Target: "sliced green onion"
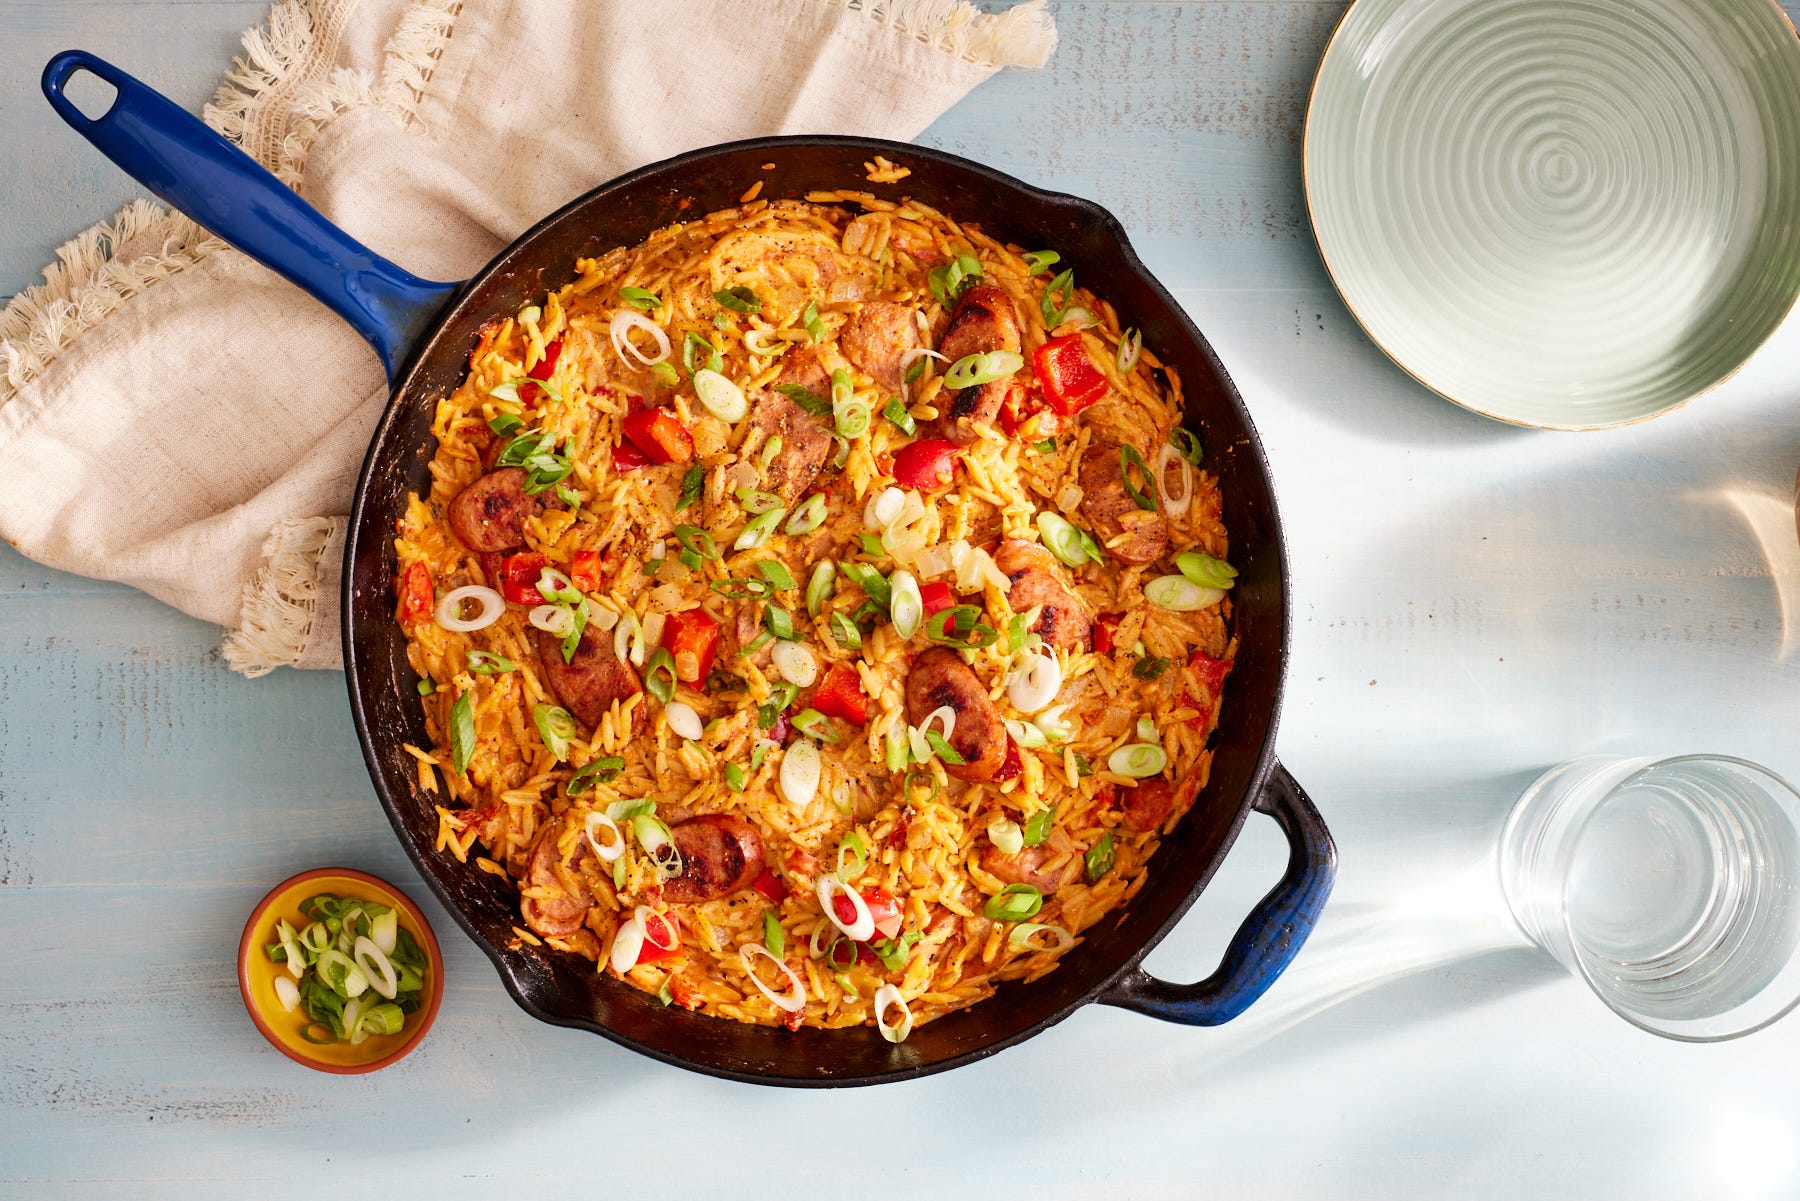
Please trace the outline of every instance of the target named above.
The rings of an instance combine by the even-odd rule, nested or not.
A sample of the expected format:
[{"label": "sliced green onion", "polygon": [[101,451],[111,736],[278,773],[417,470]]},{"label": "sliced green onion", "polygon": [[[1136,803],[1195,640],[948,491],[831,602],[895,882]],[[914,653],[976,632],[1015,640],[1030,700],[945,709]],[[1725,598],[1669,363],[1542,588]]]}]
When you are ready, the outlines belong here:
[{"label": "sliced green onion", "polygon": [[863,533],[858,536],[863,552],[873,558],[883,558],[887,556],[887,551],[879,536],[871,533]]},{"label": "sliced green onion", "polygon": [[1129,374],[1138,362],[1141,352],[1142,334],[1136,327],[1124,331],[1119,344],[1116,359],[1117,370],[1122,374]]},{"label": "sliced green onion", "polygon": [[916,382],[926,371],[928,356],[921,355],[906,372],[903,378],[903,383],[909,385]]},{"label": "sliced green onion", "polygon": [[673,1004],[673,995],[671,990],[670,981],[674,976],[670,975],[664,978],[657,994],[657,998],[660,1004],[665,1007]]},{"label": "sliced green onion", "polygon": [[1139,741],[1149,743],[1160,743],[1160,737],[1154,719],[1146,715],[1138,717],[1136,724],[1136,733]]},{"label": "sliced green onion", "polygon": [[775,641],[774,635],[766,630],[764,630],[748,643],[740,648],[739,654],[746,657],[753,655],[765,646]]},{"label": "sliced green onion", "polygon": [[533,709],[533,718],[544,744],[559,761],[567,759],[570,741],[578,732],[573,718],[565,708],[538,703]]},{"label": "sliced green onion", "polygon": [[890,615],[896,631],[903,639],[911,638],[924,620],[925,610],[919,586],[913,575],[906,570],[896,570],[889,579],[891,594]]},{"label": "sliced green onion", "polygon": [[489,390],[489,395],[495,399],[511,402],[520,402],[519,389],[526,385],[535,385],[549,395],[555,403],[561,404],[564,399],[559,389],[547,381],[526,376],[511,379]]},{"label": "sliced green onion", "polygon": [[721,420],[734,425],[748,414],[748,401],[741,387],[722,373],[722,360],[716,352],[711,358],[720,365],[704,367],[693,373],[693,382],[696,396],[707,410]]},{"label": "sliced green onion", "polygon": [[500,437],[509,439],[523,427],[523,422],[518,416],[507,413],[501,413],[490,419],[487,423],[492,432]]},{"label": "sliced green onion", "polygon": [[805,592],[805,604],[808,614],[814,618],[818,617],[824,605],[835,593],[836,568],[832,560],[823,560],[814,567]]},{"label": "sliced green onion", "polygon": [[1162,747],[1151,743],[1137,743],[1123,746],[1112,752],[1107,761],[1108,769],[1116,774],[1135,779],[1145,779],[1160,774],[1167,765],[1168,757]]},{"label": "sliced green onion", "polygon": [[1186,578],[1205,588],[1231,589],[1239,572],[1228,563],[1199,551],[1186,551],[1175,556],[1175,565]]},{"label": "sliced green onion", "polygon": [[1007,636],[1007,648],[1010,655],[1022,649],[1027,635],[1027,622],[1024,614],[1016,614],[1009,620]]},{"label": "sliced green onion", "polygon": [[423,697],[432,695],[435,690],[435,685],[432,679],[428,678],[422,678],[417,682],[416,689],[419,696]]},{"label": "sliced green onion", "polygon": [[971,255],[959,255],[950,262],[931,271],[928,275],[928,286],[933,296],[945,308],[951,308],[968,288],[982,277],[982,269],[978,260]]},{"label": "sliced green onion", "polygon": [[[837,854],[835,873],[840,880],[848,882],[853,880],[864,872],[868,859],[867,844],[858,830],[852,829],[840,843]],[[847,867],[846,861],[847,857],[853,857],[853,867]]]},{"label": "sliced green onion", "polygon": [[458,774],[464,774],[473,752],[476,742],[472,710],[472,693],[464,692],[453,704],[450,715],[450,728],[453,765]]},{"label": "sliced green onion", "polygon": [[1072,269],[1066,269],[1053,278],[1041,298],[1040,307],[1046,327],[1055,327],[1061,323],[1072,303],[1074,290]]},{"label": "sliced green onion", "polygon": [[934,729],[923,730],[924,738],[938,758],[946,764],[952,766],[961,766],[966,764],[966,759],[952,747],[944,737]]},{"label": "sliced green onion", "polygon": [[842,650],[849,651],[860,649],[862,642],[861,631],[847,615],[840,611],[832,611],[828,623],[830,634]]},{"label": "sliced green onion", "polygon": [[716,544],[710,534],[696,526],[684,524],[674,527],[673,535],[682,548],[700,555],[702,559],[710,561],[718,559],[719,553]]},{"label": "sliced green onion", "polygon": [[755,567],[772,588],[779,591],[796,588],[796,582],[785,566],[777,560],[760,560]]},{"label": "sliced green onion", "polygon": [[883,940],[873,948],[877,956],[890,972],[902,972],[910,960],[912,947],[923,937],[920,931],[906,931],[897,938]]},{"label": "sliced green onion", "polygon": [[833,402],[834,427],[838,434],[846,438],[855,438],[867,433],[871,420],[871,409],[867,401],[852,396],[840,402]]},{"label": "sliced green onion", "polygon": [[777,384],[774,389],[786,396],[811,416],[822,417],[832,412],[831,400],[821,396],[802,385],[794,384]]},{"label": "sliced green onion", "polygon": [[1179,454],[1191,464],[1197,466],[1203,457],[1203,447],[1197,435],[1184,426],[1176,426],[1171,433],[1170,440]]},{"label": "sliced green onion", "polygon": [[991,645],[998,640],[998,632],[991,627],[977,621],[982,611],[973,605],[955,605],[932,614],[926,621],[924,627],[927,638],[932,642],[961,649],[978,649]]},{"label": "sliced green onion", "polygon": [[1160,657],[1147,657],[1139,660],[1132,668],[1133,675],[1140,680],[1153,681],[1161,677],[1171,664],[1171,660]]},{"label": "sliced green onion", "polygon": [[746,786],[746,774],[742,767],[734,763],[725,765],[724,775],[727,785],[733,792],[742,793]]},{"label": "sliced green onion", "polygon": [[782,507],[783,503],[779,496],[772,492],[747,488],[739,488],[734,494],[741,508],[753,515],[759,515]]},{"label": "sliced green onion", "polygon": [[1061,257],[1059,253],[1053,250],[1043,250],[1026,253],[1022,258],[1027,270],[1028,274],[1035,275],[1041,274],[1050,267],[1061,261]]},{"label": "sliced green onion", "polygon": [[953,389],[962,389],[1004,378],[1013,374],[1024,366],[1024,358],[1014,351],[995,350],[989,352],[967,355],[957,360],[944,375],[944,386]]},{"label": "sliced green onion", "polygon": [[684,474],[675,511],[680,512],[699,499],[704,483],[704,469],[697,464],[687,469]]},{"label": "sliced green onion", "polygon": [[791,614],[781,606],[770,604],[764,610],[764,623],[769,633],[778,640],[792,641],[796,635]]},{"label": "sliced green onion", "polygon": [[744,286],[736,286],[713,293],[713,299],[723,307],[731,311],[744,314],[755,314],[761,311],[762,302],[753,290]]},{"label": "sliced green onion", "polygon": [[728,578],[710,582],[710,587],[716,592],[730,599],[739,600],[760,599],[769,595],[771,589],[764,580]]},{"label": "sliced green onion", "polygon": [[[888,397],[882,411],[884,416],[903,433],[910,437],[917,434],[917,423],[907,410],[898,396]],[[916,367],[922,367],[924,360],[922,358]]]},{"label": "sliced green onion", "polygon": [[674,695],[678,680],[673,656],[666,648],[658,647],[650,656],[645,666],[644,687],[660,702],[667,704]]},{"label": "sliced green onion", "polygon": [[785,952],[785,934],[781,923],[773,910],[765,910],[763,917],[764,921],[764,946],[778,959],[782,958]]},{"label": "sliced green onion", "polygon": [[1097,880],[1111,870],[1114,863],[1115,853],[1113,837],[1110,831],[1103,835],[1085,854],[1085,870],[1087,878],[1091,881]]},{"label": "sliced green onion", "polygon": [[[1157,492],[1155,480],[1139,451],[1133,446],[1126,444],[1120,448],[1120,470],[1124,486],[1134,502],[1141,509],[1152,511],[1157,509]],[[1134,470],[1138,481],[1134,483]]]},{"label": "sliced green onion", "polygon": [[996,815],[987,827],[987,834],[993,845],[1004,855],[1017,854],[1023,847],[1023,837],[1019,825],[1001,815]]},{"label": "sliced green onion", "polygon": [[1031,449],[1037,454],[1048,454],[1055,453],[1058,448],[1057,438],[1051,437],[1031,445]]},{"label": "sliced green onion", "polygon": [[1082,753],[1076,752],[1074,756],[1077,770],[1078,777],[1084,778],[1093,775],[1092,765]]},{"label": "sliced green onion", "polygon": [[1097,543],[1092,537],[1055,512],[1046,509],[1038,512],[1035,522],[1045,546],[1062,562],[1071,567],[1078,567],[1090,560],[1097,563],[1104,563],[1104,556]]},{"label": "sliced green onion", "polygon": [[1041,910],[1044,898],[1042,892],[1035,886],[1023,883],[1006,885],[1000,892],[989,898],[984,907],[984,915],[991,920],[1013,922],[1024,921],[1034,916]]},{"label": "sliced green onion", "polygon": [[887,732],[885,742],[885,760],[887,768],[890,772],[896,772],[905,768],[910,758],[910,750],[904,724],[897,721]]},{"label": "sliced green onion", "polygon": [[587,791],[597,784],[608,782],[619,775],[624,767],[623,757],[612,756],[592,760],[574,773],[568,782],[567,794],[572,797]]},{"label": "sliced green onion", "polygon": [[536,325],[541,321],[542,311],[538,305],[528,305],[519,311],[517,319],[520,324]]},{"label": "sliced green onion", "polygon": [[907,772],[902,781],[902,798],[909,803],[914,803],[915,779],[921,779],[930,786],[930,794],[921,803],[930,803],[940,795],[942,788],[935,773],[922,768],[913,768]]},{"label": "sliced green onion", "polygon": [[[1024,950],[1057,953],[1065,951],[1075,945],[1075,937],[1065,928],[1058,925],[1027,922],[1016,925],[1007,937],[1011,944]],[[1043,947],[1031,941],[1039,932],[1050,935],[1052,945]]]},{"label": "sliced green onion", "polygon": [[840,736],[831,726],[828,718],[815,709],[808,708],[795,715],[790,719],[794,729],[804,735],[825,743],[834,743],[840,740]]},{"label": "sliced green onion", "polygon": [[572,509],[579,508],[580,502],[580,495],[572,489],[565,485],[558,485],[555,489],[557,496]]},{"label": "sliced green onion", "polygon": [[716,329],[723,330],[731,327],[731,319],[724,313],[719,313],[714,315],[712,322]]},{"label": "sliced green onion", "polygon": [[1050,833],[1053,824],[1055,811],[1053,807],[1046,807],[1033,814],[1025,823],[1022,829],[1023,841],[1024,846],[1037,846],[1044,842]]},{"label": "sliced green onion", "polygon": [[679,381],[679,375],[673,364],[663,360],[650,365],[648,369],[654,378],[666,386],[675,386]]},{"label": "sliced green onion", "polygon": [[[723,370],[723,358],[711,341],[699,333],[689,331],[684,334],[682,348],[682,365],[692,377],[699,369],[704,369],[719,373]],[[703,363],[699,363],[698,354],[703,349],[708,357]]]},{"label": "sliced green onion", "polygon": [[620,289],[620,296],[627,303],[644,312],[653,312],[662,307],[662,301],[654,293],[640,287],[626,286]]},{"label": "sliced green onion", "polygon": [[891,589],[887,580],[881,573],[871,566],[864,564],[841,562],[840,567],[846,577],[863,590],[881,611],[885,612],[891,604]]},{"label": "sliced green onion", "polygon": [[776,525],[785,514],[785,508],[776,508],[751,518],[732,545],[734,550],[752,549],[762,544]]},{"label": "sliced green onion", "polygon": [[826,333],[823,322],[820,318],[816,303],[809,303],[803,311],[801,316],[801,320],[813,344],[824,340]]},{"label": "sliced green onion", "polygon": [[827,499],[823,493],[815,493],[806,499],[794,512],[784,528],[788,535],[797,536],[809,533],[823,524],[829,512]]},{"label": "sliced green onion", "polygon": [[1171,611],[1199,611],[1218,603],[1224,596],[1223,589],[1205,587],[1181,575],[1158,577],[1144,588],[1144,598],[1157,607]]}]

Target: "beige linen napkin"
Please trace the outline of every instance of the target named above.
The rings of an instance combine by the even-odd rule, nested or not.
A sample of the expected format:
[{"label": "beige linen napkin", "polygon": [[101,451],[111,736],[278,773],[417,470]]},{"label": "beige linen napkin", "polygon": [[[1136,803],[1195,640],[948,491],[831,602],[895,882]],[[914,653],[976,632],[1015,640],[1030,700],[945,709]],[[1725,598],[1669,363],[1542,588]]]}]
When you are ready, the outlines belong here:
[{"label": "beige linen napkin", "polygon": [[[1002,65],[1041,66],[1055,45],[1055,30],[1040,0],[990,13],[950,0],[279,0],[205,116],[351,234],[419,276],[464,279],[537,219],[597,184],[643,164],[714,142],[779,133],[847,133],[909,139]],[[280,666],[339,667],[338,580],[346,514],[363,452],[388,394],[379,360],[355,333],[310,298],[177,215],[142,201],[65,245],[41,285],[17,297],[0,316],[0,532],[31,558],[66,571],[128,583],[192,615],[227,626],[226,660],[253,676]]]}]

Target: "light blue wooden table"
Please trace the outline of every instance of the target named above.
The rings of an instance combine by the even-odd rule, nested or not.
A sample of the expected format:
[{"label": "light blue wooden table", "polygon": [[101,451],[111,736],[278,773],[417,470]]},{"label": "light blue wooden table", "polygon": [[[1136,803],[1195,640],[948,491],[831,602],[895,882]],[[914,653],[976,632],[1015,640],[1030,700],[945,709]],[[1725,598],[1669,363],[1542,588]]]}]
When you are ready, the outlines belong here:
[{"label": "light blue wooden table", "polygon": [[[1059,3],[1063,48],[1048,71],[999,77],[931,128],[923,140],[1109,206],[1213,342],[1248,399],[1273,461],[1294,557],[1296,630],[1279,753],[1316,798],[1343,852],[1339,888],[1313,943],[1261,1003],[1228,1027],[1192,1031],[1097,1007],[986,1063],[912,1084],[823,1095],[750,1088],[661,1067],[592,1036],[532,1022],[418,881],[378,809],[353,737],[339,674],[284,672],[249,682],[222,667],[216,632],[127,589],[54,574],[0,547],[0,1193],[18,1197],[348,1195],[633,1195],[1326,1198],[1747,1198],[1800,1196],[1800,1019],[1726,1046],[1677,1046],[1630,1029],[1511,933],[1499,904],[1490,847],[1511,798],[1543,766],[1592,749],[1735,752],[1799,778],[1800,579],[1791,504],[1800,451],[1800,325],[1791,322],[1738,379],[1679,413],[1629,430],[1581,436],[1528,433],[1475,418],[1421,391],[1366,341],[1335,296],[1309,237],[1297,169],[1309,76],[1342,5],[1311,0]],[[295,1066],[263,1044],[241,1011],[231,961],[244,913],[273,881],[324,863],[362,867],[403,883],[446,935],[448,992],[435,1032],[413,1057],[371,1078],[329,1078]],[[42,62],[68,45],[98,51],[197,109],[262,4],[240,0],[0,0],[0,296],[27,285],[58,240],[113,212],[133,188],[50,115],[35,89]],[[1209,971],[1232,928],[1278,873],[1285,851],[1269,823],[1255,821],[1192,914],[1148,962],[1161,975],[1190,979]]]}]

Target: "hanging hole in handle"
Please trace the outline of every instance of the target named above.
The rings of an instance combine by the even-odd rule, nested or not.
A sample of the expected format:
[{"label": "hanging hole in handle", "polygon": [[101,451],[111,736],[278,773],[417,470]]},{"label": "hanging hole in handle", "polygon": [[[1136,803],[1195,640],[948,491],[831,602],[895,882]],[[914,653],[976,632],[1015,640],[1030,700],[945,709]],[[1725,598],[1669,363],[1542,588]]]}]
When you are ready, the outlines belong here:
[{"label": "hanging hole in handle", "polygon": [[105,118],[111,111],[119,96],[119,89],[112,83],[82,67],[73,72],[62,85],[62,91],[69,101],[89,122],[97,122]]}]

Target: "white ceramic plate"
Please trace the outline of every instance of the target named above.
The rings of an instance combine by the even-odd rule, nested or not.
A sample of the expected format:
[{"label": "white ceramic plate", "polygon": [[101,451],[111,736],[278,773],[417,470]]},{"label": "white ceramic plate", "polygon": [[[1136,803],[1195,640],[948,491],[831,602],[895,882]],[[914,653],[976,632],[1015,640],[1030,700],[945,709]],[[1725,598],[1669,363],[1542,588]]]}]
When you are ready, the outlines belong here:
[{"label": "white ceramic plate", "polygon": [[1459,404],[1502,421],[1559,429],[1602,428],[1663,413],[1728,378],[1768,338],[1800,297],[1800,39],[1774,0],[1356,0],[1332,37],[1313,85],[1303,155],[1308,206],[1325,263],[1348,306],[1373,339],[1417,380]]}]

